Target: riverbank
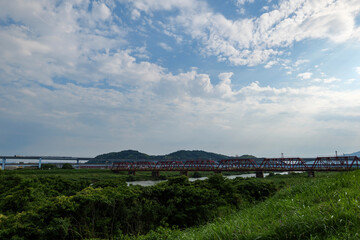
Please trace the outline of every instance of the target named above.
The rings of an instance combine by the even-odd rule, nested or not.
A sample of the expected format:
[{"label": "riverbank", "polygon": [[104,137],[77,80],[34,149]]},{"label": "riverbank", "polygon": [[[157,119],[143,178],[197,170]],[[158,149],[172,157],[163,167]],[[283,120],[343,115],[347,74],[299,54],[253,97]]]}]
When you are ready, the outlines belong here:
[{"label": "riverbank", "polygon": [[[287,186],[265,201],[220,218],[212,222],[199,227],[195,227],[183,230],[173,230],[160,228],[136,239],[202,239],[206,240],[217,239],[316,239],[360,239],[360,199],[359,195],[360,183],[360,171],[336,173],[319,173],[316,178],[294,178],[289,182]],[[275,179],[280,179],[289,180],[289,176],[276,176]]]},{"label": "riverbank", "polygon": [[86,239],[90,238],[107,239],[118,239],[147,233],[160,227],[183,228],[200,225],[225,215],[235,210],[264,200],[276,192],[280,186],[254,178],[250,179],[227,179],[219,174],[213,174],[206,180],[190,182],[187,176],[180,176],[169,178],[167,182],[163,182],[150,187],[134,186],[127,186],[125,181],[117,174],[109,175],[105,172],[98,172],[60,171],[43,171],[39,170],[35,172],[18,171],[16,174],[5,171],[0,173],[0,208],[0,239]]},{"label": "riverbank", "polygon": [[105,239],[253,239],[335,239],[355,239],[360,224],[359,199],[358,195],[360,178],[360,171],[337,173],[317,173],[315,178],[309,178],[306,173],[292,173],[288,175],[270,175],[264,179],[250,178],[240,178],[230,179],[218,174],[212,174],[206,180],[190,182],[186,176],[169,177],[169,180],[149,187],[135,186],[127,186],[126,181],[127,175],[115,174],[108,170],[58,170],[6,171],[0,173],[0,238],[5,239],[17,238],[22,239],[86,239],[90,238]]}]

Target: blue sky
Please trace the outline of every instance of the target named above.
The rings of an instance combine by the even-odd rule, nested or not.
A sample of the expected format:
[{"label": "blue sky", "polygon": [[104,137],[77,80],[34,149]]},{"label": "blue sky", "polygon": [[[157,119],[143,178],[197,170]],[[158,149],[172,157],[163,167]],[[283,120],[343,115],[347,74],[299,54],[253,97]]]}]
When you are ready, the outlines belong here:
[{"label": "blue sky", "polygon": [[197,149],[231,155],[252,154],[256,156],[276,157],[283,153],[287,156],[319,156],[360,151],[360,2],[356,0],[294,0],[290,1],[228,0],[224,1],[182,0],[111,0],[35,1],[15,0],[0,2],[0,154],[94,156],[106,152],[134,149],[151,154],[164,154],[183,149],[192,150]]}]

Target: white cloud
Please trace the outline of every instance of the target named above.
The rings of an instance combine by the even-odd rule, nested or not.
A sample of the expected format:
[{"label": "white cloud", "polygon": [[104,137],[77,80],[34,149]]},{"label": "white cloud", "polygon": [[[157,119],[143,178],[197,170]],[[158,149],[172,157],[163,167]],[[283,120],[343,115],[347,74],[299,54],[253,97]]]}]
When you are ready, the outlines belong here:
[{"label": "white cloud", "polygon": [[96,56],[92,59],[98,66],[98,75],[107,75],[109,79],[109,84],[115,86],[120,86],[129,84],[134,85],[139,85],[143,84],[147,82],[156,82],[160,80],[164,70],[163,68],[155,64],[145,61],[140,62],[136,62],[136,59],[130,55],[125,51],[120,51],[114,54],[104,54]]},{"label": "white cloud", "polygon": [[311,61],[307,59],[300,59],[298,60],[294,63],[294,67],[297,67],[305,63],[307,63]]},{"label": "white cloud", "polygon": [[168,51],[172,51],[173,50],[170,46],[163,42],[159,42],[161,43],[157,44],[165,50]]},{"label": "white cloud", "polygon": [[[152,153],[153,149],[160,149],[164,153],[182,148],[201,149],[229,154],[242,152],[266,156],[279,153],[284,149],[308,149],[306,153],[311,153],[311,147],[316,145],[312,153],[339,146],[356,148],[360,138],[360,123],[353,120],[360,116],[359,90],[341,91],[330,87],[326,84],[299,88],[262,86],[261,79],[241,87],[232,83],[233,73],[222,71],[218,74],[219,82],[195,68],[176,74],[157,64],[150,61],[145,47],[129,49],[125,38],[127,31],[112,22],[116,19],[111,10],[110,1],[96,2],[99,7],[89,12],[89,1],[68,2],[56,4],[50,1],[38,2],[10,1],[0,3],[0,19],[4,21],[9,18],[18,23],[0,27],[0,71],[1,75],[0,100],[1,125],[0,150],[4,153],[14,154],[9,146],[10,138],[18,144],[14,150],[28,154],[62,154],[90,156],[109,151],[130,148]],[[215,55],[222,61],[228,61],[235,65],[254,65],[267,62],[272,56],[284,54],[277,49],[303,39],[317,37],[315,33],[305,31],[311,21],[326,28],[324,37],[339,42],[350,37],[348,30],[340,31],[338,39],[329,29],[329,19],[335,20],[335,26],[350,19],[329,11],[343,11],[350,16],[356,14],[354,10],[344,11],[350,3],[346,1],[331,8],[333,2],[320,9],[321,3],[309,2],[293,6],[296,2],[281,1],[281,6],[261,18],[230,20],[220,14],[215,13],[202,2],[184,1],[139,1],[133,2],[139,17],[159,10],[180,9],[178,17],[169,19],[168,36],[179,36],[179,28],[184,27],[185,32],[200,42],[204,55]],[[341,79],[321,76],[320,83],[333,83]],[[289,61],[275,59],[280,64],[288,64],[290,72],[294,68]],[[297,67],[306,60],[293,63]],[[311,12],[305,9],[314,3]],[[355,10],[358,5],[355,0],[352,5]],[[352,123],[339,125],[340,122]],[[345,133],[352,137],[341,135]]]},{"label": "white cloud", "polygon": [[[180,9],[178,16],[171,19],[169,29],[179,29],[184,30],[194,39],[203,44],[203,53],[209,55],[214,55],[218,57],[219,61],[228,61],[235,65],[255,65],[267,62],[271,57],[283,54],[283,52],[278,49],[306,39],[328,39],[337,43],[343,42],[356,37],[359,29],[355,24],[355,17],[359,14],[360,8],[360,2],[351,0],[339,1],[324,0],[315,2],[302,0],[292,1],[280,1],[279,6],[274,6],[274,10],[263,13],[259,18],[246,18],[235,20],[228,19],[223,15],[216,13],[207,6],[207,4],[201,1],[196,1],[191,4],[187,1],[170,1],[163,6],[156,1],[145,0],[134,3],[135,8],[147,12],[173,9],[175,8]],[[238,0],[239,5],[245,4],[246,0]]]},{"label": "white cloud", "polygon": [[349,78],[346,82],[346,84],[353,84],[351,83],[355,82],[356,79],[352,78],[350,80]]},{"label": "white cloud", "polygon": [[[290,88],[276,88],[262,85],[258,82],[254,82],[237,90],[233,89],[230,79],[234,73],[219,73],[220,83],[213,85],[209,76],[192,71],[176,75],[160,73],[161,81],[154,81],[147,85],[141,85],[128,92],[119,90],[84,87],[72,84],[55,85],[56,90],[50,90],[34,85],[24,89],[10,88],[0,90],[1,112],[5,119],[27,116],[26,121],[41,124],[43,129],[50,129],[58,135],[47,136],[53,141],[48,141],[50,154],[58,153],[62,151],[52,145],[65,138],[73,143],[76,148],[67,147],[65,152],[74,151],[76,155],[82,154],[87,156],[99,154],[98,149],[105,151],[117,150],[119,142],[122,148],[134,148],[151,152],[152,147],[162,144],[164,153],[181,147],[194,148],[208,146],[213,142],[227,147],[214,146],[213,151],[230,151],[250,152],[268,156],[277,152],[284,148],[296,151],[296,147],[307,147],[316,143],[318,148],[313,153],[329,148],[329,141],[319,144],[319,133],[323,139],[334,139],[333,133],[318,132],[322,129],[338,129],[344,132],[353,131],[351,143],[360,129],[360,124],[355,122],[339,126],[339,122],[347,121],[359,117],[360,104],[357,100],[360,92],[356,90],[342,92],[322,87]],[[31,142],[28,146],[39,152],[44,145],[41,139]],[[87,135],[87,141],[72,142],[76,137]],[[86,146],[94,145],[100,144],[90,151]],[[149,145],[149,136],[156,136]],[[142,69],[143,65],[136,65],[138,72]],[[347,144],[357,147],[347,141],[340,146]],[[269,141],[268,136],[278,136]],[[186,144],[191,138],[191,146]],[[17,97],[17,102],[11,99]],[[41,130],[37,136],[41,136]]]},{"label": "white cloud", "polygon": [[[31,83],[27,88],[18,89],[15,85],[6,89],[0,88],[1,113],[5,118],[22,122],[25,115],[26,121],[41,125],[43,129],[50,129],[54,133],[48,136],[38,128],[37,137],[20,149],[26,153],[61,154],[91,156],[108,151],[118,150],[120,144],[122,149],[133,148],[150,153],[160,146],[164,153],[181,148],[199,148],[223,153],[250,152],[260,156],[269,156],[285,149],[296,152],[298,147],[307,148],[316,143],[318,148],[312,154],[330,148],[327,141],[321,143],[319,133],[322,139],[334,140],[334,136],[329,129],[338,129],[342,132],[353,131],[351,142],[346,141],[340,146],[356,147],[354,139],[360,140],[356,135],[360,130],[360,124],[356,123],[339,126],[339,121],[350,121],[359,116],[360,104],[357,100],[360,92],[356,90],[342,92],[325,87],[285,88],[277,88],[269,86],[262,86],[258,81],[236,90],[231,84],[232,72],[219,73],[219,84],[212,84],[209,75],[198,73],[196,69],[176,75],[166,72],[160,67],[144,62],[137,63],[127,52],[120,52],[112,56],[103,56],[97,59],[99,63],[106,59],[117,64],[101,71],[108,72],[112,84],[118,84],[119,89],[88,87],[70,83],[53,85],[54,90],[50,90]],[[146,84],[138,84],[137,80],[148,76],[152,75]],[[72,142],[72,146],[60,144],[63,148],[59,147],[60,140]],[[122,90],[123,83],[130,86],[127,90]],[[328,132],[318,132],[326,128]],[[43,151],[45,145],[49,152]],[[24,138],[31,137],[23,133]],[[271,140],[268,136],[277,136]],[[150,141],[150,136],[157,136]],[[88,141],[82,140],[85,135]],[[106,61],[103,66],[109,66]]]},{"label": "white cloud", "polygon": [[237,0],[236,2],[238,6],[242,5],[246,3],[252,3],[255,1],[253,0]]},{"label": "white cloud", "polygon": [[141,14],[137,9],[133,9],[131,13],[131,17],[133,21],[134,20],[138,19],[141,15]]},{"label": "white cloud", "polygon": [[301,73],[297,75],[297,77],[302,79],[305,80],[310,79],[312,77],[313,73],[309,72],[303,72],[305,73]]},{"label": "white cloud", "polygon": [[[127,32],[119,28],[116,24],[112,23],[109,14],[109,8],[102,4],[94,2],[92,12],[86,12],[90,5],[87,1],[72,4],[66,2],[57,4],[50,2],[41,3],[45,6],[41,6],[39,1],[28,7],[27,1],[13,1],[8,4],[0,4],[0,19],[10,18],[19,24],[11,24],[7,26],[0,26],[0,40],[1,44],[0,53],[3,57],[0,60],[0,64],[3,71],[9,74],[4,80],[15,81],[20,80],[27,81],[31,80],[40,82],[51,86],[53,76],[61,76],[66,78],[75,79],[80,82],[88,82],[97,81],[103,77],[95,73],[95,69],[87,67],[96,56],[100,52],[106,51],[123,46],[125,42],[123,39]],[[105,25],[101,24],[101,21],[106,19],[109,22]],[[98,21],[99,23],[94,25],[94,20]],[[95,20],[94,14],[98,16]]]},{"label": "white cloud", "polygon": [[148,12],[162,10],[171,10],[175,8],[190,8],[196,4],[196,1],[194,4],[194,1],[190,0],[176,1],[178,0],[139,0],[135,1],[127,0],[120,0],[120,2],[128,2],[133,3],[135,8],[141,11]]},{"label": "white cloud", "polygon": [[110,18],[111,16],[111,12],[109,8],[103,3],[94,2],[92,5],[92,15],[93,19],[98,20],[106,20]]},{"label": "white cloud", "polygon": [[272,67],[274,65],[278,63],[277,61],[270,61],[263,67],[267,69],[268,69]]},{"label": "white cloud", "polygon": [[330,78],[323,79],[323,82],[326,83],[330,83],[342,81],[338,78],[332,77]]},{"label": "white cloud", "polygon": [[360,75],[360,67],[356,67],[355,69],[356,73]]},{"label": "white cloud", "polygon": [[216,87],[219,92],[220,93],[222,97],[227,98],[232,97],[234,94],[231,85],[231,78],[233,75],[233,73],[231,72],[227,72],[223,73],[220,73],[219,76],[218,76],[221,81],[220,82]]},{"label": "white cloud", "polygon": [[313,82],[323,83],[327,84],[336,82],[340,82],[341,80],[341,79],[334,77],[330,77],[328,78],[317,78],[313,79]]}]

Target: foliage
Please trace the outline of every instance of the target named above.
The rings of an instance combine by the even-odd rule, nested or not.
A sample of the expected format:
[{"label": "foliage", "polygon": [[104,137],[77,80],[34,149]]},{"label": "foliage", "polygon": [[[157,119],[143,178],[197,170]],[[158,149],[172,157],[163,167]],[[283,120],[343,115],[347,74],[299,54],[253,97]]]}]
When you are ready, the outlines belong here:
[{"label": "foliage", "polygon": [[[183,231],[166,229],[160,229],[150,232],[146,235],[141,237],[141,239],[239,239],[359,239],[360,233],[360,206],[359,208],[360,170],[355,172],[339,173],[317,174],[317,178],[304,178],[300,176],[278,176],[274,177],[290,180],[294,183],[280,191],[272,197],[258,204],[253,205],[234,213],[202,226],[187,229]],[[248,188],[244,185],[244,189]]]},{"label": "foliage", "polygon": [[116,152],[112,152],[104,154],[99,155],[94,158],[98,159],[148,159],[152,158],[148,155],[135,150],[124,150],[126,151]]},{"label": "foliage", "polygon": [[166,156],[167,159],[180,160],[191,160],[206,159],[219,160],[229,158],[228,156],[223,155],[209,152],[198,150],[191,150],[193,151],[185,150],[179,150],[181,151],[174,152],[167,155]]},{"label": "foliage", "polygon": [[68,163],[64,163],[62,167],[62,169],[74,169],[72,165],[73,164]]},{"label": "foliage", "polygon": [[51,169],[55,169],[58,167],[54,164],[50,164],[46,163],[41,165],[41,169],[46,169],[47,170]]},{"label": "foliage", "polygon": [[[104,179],[75,177],[67,178],[62,175],[50,175],[40,174],[36,176],[23,174],[27,171],[19,171],[20,174],[0,174],[0,235],[0,239],[48,239],[127,238],[141,234],[152,234],[170,228],[184,228],[203,224],[215,218],[264,199],[277,191],[273,183],[250,180],[228,180],[217,174],[212,176],[207,180],[190,182],[186,176],[182,176],[169,178],[168,182],[163,182],[151,187],[127,186],[123,178],[117,177]],[[59,173],[66,170],[52,170]],[[77,171],[69,170],[69,174]]]},{"label": "foliage", "polygon": [[195,178],[201,178],[202,176],[200,172],[193,172],[192,177]]}]

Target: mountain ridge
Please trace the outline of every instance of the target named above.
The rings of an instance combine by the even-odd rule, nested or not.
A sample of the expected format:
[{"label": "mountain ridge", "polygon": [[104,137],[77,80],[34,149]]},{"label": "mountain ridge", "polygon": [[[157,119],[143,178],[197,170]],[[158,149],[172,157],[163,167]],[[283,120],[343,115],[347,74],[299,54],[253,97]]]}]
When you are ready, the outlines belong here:
[{"label": "mountain ridge", "polygon": [[[119,159],[126,160],[198,160],[202,159],[207,160],[214,160],[219,161],[217,160],[225,159],[234,158],[234,156],[229,156],[221,154],[214,153],[201,150],[178,150],[178,151],[163,155],[149,155],[145,153],[140,152],[136,150],[125,150],[118,152],[112,152],[101,154],[96,156],[94,160],[91,160],[87,163],[99,163],[111,160],[121,160]],[[241,158],[254,158],[254,156],[250,155],[242,155]]]},{"label": "mountain ridge", "polygon": [[355,156],[360,157],[360,151],[355,152],[350,154],[344,154],[347,156]]}]

